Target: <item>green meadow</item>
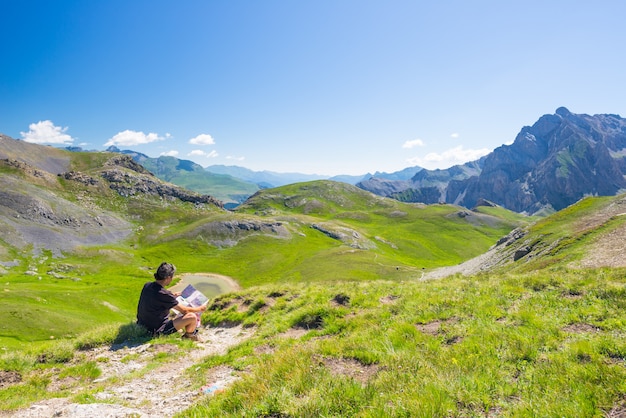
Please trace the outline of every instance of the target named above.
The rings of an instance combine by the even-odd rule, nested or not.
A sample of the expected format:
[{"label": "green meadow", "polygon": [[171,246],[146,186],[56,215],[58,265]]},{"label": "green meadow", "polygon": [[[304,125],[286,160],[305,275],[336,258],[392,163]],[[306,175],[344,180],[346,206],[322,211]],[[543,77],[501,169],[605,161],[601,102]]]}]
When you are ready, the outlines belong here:
[{"label": "green meadow", "polygon": [[[341,183],[318,181],[262,190],[232,213],[214,207],[141,196],[123,198],[103,188],[90,198],[100,207],[118,214],[133,223],[133,233],[121,243],[82,247],[58,257],[46,250],[35,256],[3,244],[1,256],[19,261],[1,272],[0,370],[20,376],[19,382],[0,388],[0,409],[12,411],[46,398],[71,396],[76,403],[92,403],[104,384],[92,384],[101,371],[98,363],[80,360],[84,349],[124,342],[141,343],[149,339],[133,322],[139,291],[161,261],[173,262],[181,273],[217,273],[235,278],[243,290],[215,297],[202,319],[205,326],[240,325],[254,330],[254,336],[223,354],[207,357],[185,371],[199,388],[209,383],[211,369],[222,365],[236,371],[241,378],[222,392],[201,400],[178,416],[311,417],[419,417],[530,416],[589,417],[606,416],[626,409],[626,269],[572,267],[600,237],[623,228],[623,215],[592,223],[595,215],[613,206],[615,198],[590,198],[539,221],[496,207],[481,207],[474,211],[450,205],[415,205],[382,198]],[[424,274],[435,268],[456,265],[486,252],[502,237],[518,226],[528,231],[524,239],[534,248],[548,248],[542,255],[475,276],[458,275],[427,281]],[[59,180],[59,193],[69,200],[87,187]],[[54,375],[76,376],[76,384],[68,389],[51,387]],[[171,336],[158,339],[155,344],[175,344],[189,351],[194,345]],[[84,156],[73,164],[87,169],[95,163]],[[164,353],[154,363],[175,360]]]},{"label": "green meadow", "polygon": [[[515,219],[493,216],[471,220],[458,216],[460,208],[448,205],[416,206],[379,198],[348,185],[330,182],[315,182],[264,191],[234,213],[209,207],[201,208],[188,203],[162,202],[144,197],[124,199],[118,196],[102,200],[101,206],[121,212],[134,221],[136,232],[125,242],[107,246],[81,248],[58,259],[47,252],[33,258],[22,258],[19,265],[9,269],[2,277],[4,299],[0,312],[12,320],[0,325],[0,346],[15,347],[23,343],[74,336],[99,324],[122,320],[132,320],[138,294],[144,282],[150,280],[155,267],[164,260],[174,263],[180,272],[210,272],[231,276],[244,288],[271,283],[303,283],[347,281],[404,280],[420,279],[425,269],[457,263],[482,253],[500,237],[526,220],[518,214]],[[256,224],[280,224],[286,232],[284,236],[245,230],[239,236],[225,237],[233,241],[228,245],[214,244],[225,239],[209,226],[225,223],[244,222]],[[350,240],[358,236],[354,243],[332,238],[311,226],[322,224],[327,230],[345,231]],[[289,208],[286,204],[299,201],[300,206]],[[319,190],[336,187],[324,196]]]},{"label": "green meadow", "polygon": [[[455,276],[435,281],[365,281],[260,285],[216,298],[203,318],[204,324],[217,326],[227,321],[256,329],[253,337],[223,355],[209,357],[187,370],[198,388],[209,383],[212,368],[228,366],[243,376],[224,392],[206,398],[178,416],[187,417],[214,416],[336,416],[349,417],[550,416],[581,417],[606,416],[622,402],[626,386],[626,321],[623,314],[626,307],[626,272],[623,268],[584,271],[546,271],[523,275],[495,274],[467,277]],[[119,329],[103,326],[73,338],[0,355],[2,369],[21,372],[23,382],[0,391],[0,405],[11,410],[38,399],[66,395],[64,391],[51,392],[46,389],[51,373],[79,373],[87,388],[73,391],[74,399],[89,403],[100,388],[86,384],[98,373],[98,364],[82,364],[84,370],[78,371],[74,360],[81,347],[109,344],[125,339],[145,341],[145,335],[129,332],[130,325],[120,321]],[[160,343],[179,344],[178,339],[170,336]],[[16,401],[15,393],[27,394]]]},{"label": "green meadow", "polygon": [[[223,296],[220,300],[233,302],[229,311],[207,314],[208,323],[229,319],[257,327],[257,337],[224,356],[207,359],[198,374],[200,381],[209,368],[222,364],[248,371],[228,392],[202,402],[180,416],[357,416],[361,417],[506,416],[599,416],[610,411],[623,397],[626,386],[626,347],[625,338],[626,279],[624,269],[577,272],[543,272],[526,276],[502,274],[473,277],[452,277],[434,282],[375,282],[346,284],[260,287],[238,295]],[[243,313],[235,307],[242,298],[251,301],[250,306],[271,306],[266,310],[258,309]],[[293,337],[287,332],[295,328],[304,329],[301,336]]]}]

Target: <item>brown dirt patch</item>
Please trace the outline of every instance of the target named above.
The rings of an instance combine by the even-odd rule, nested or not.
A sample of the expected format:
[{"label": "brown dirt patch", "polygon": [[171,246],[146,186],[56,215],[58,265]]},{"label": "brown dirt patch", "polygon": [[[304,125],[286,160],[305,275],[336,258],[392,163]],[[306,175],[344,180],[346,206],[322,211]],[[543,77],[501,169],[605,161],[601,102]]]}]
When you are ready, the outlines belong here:
[{"label": "brown dirt patch", "polygon": [[626,396],[622,396],[616,403],[611,410],[606,413],[605,417],[608,418],[626,418]]},{"label": "brown dirt patch", "polygon": [[19,383],[23,380],[21,376],[18,372],[12,371],[4,371],[0,370],[0,389],[10,386],[14,384]]},{"label": "brown dirt patch", "polygon": [[243,313],[248,312],[253,304],[259,312],[264,312],[268,311],[271,307],[275,305],[276,300],[270,297],[263,300],[263,304],[260,306],[252,299],[245,298],[238,296],[226,301],[222,301],[218,300],[213,302],[209,309],[216,310],[226,310],[234,307],[238,313]]},{"label": "brown dirt patch", "polygon": [[393,304],[397,301],[396,300],[400,298],[400,296],[394,295],[389,295],[379,299],[379,301],[380,303],[386,305]]},{"label": "brown dirt patch", "polygon": [[612,267],[610,268],[626,267],[626,257],[623,256],[626,252],[626,224],[625,224],[608,233],[603,235],[595,242],[591,245],[585,255],[580,262],[580,267],[589,268]]},{"label": "brown dirt patch", "polygon": [[416,328],[421,332],[426,334],[433,335],[433,336],[438,335],[441,330],[441,321],[434,321],[429,323],[423,324],[416,324]]},{"label": "brown dirt patch", "polygon": [[298,339],[302,337],[307,334],[309,330],[302,328],[292,328],[280,334],[278,334],[278,337],[283,338],[289,338]]},{"label": "brown dirt patch", "polygon": [[254,352],[259,355],[262,354],[272,354],[275,352],[275,348],[269,345],[265,344],[266,345],[261,345],[254,348]]},{"label": "brown dirt patch", "polygon": [[319,361],[335,375],[347,376],[363,384],[367,383],[377,374],[381,367],[377,365],[367,365],[353,359],[342,359],[327,357],[320,357]]},{"label": "brown dirt patch", "polygon": [[590,324],[582,323],[574,323],[576,324],[571,324],[564,327],[563,330],[567,332],[579,334],[577,333],[595,333],[600,331],[600,328]]},{"label": "brown dirt patch", "polygon": [[149,351],[151,351],[157,354],[160,353],[166,353],[171,354],[175,353],[179,351],[179,347],[173,344],[158,344],[151,346]]},{"label": "brown dirt patch", "polygon": [[565,299],[572,300],[577,300],[582,299],[583,295],[582,293],[575,291],[570,291],[572,290],[564,292],[563,291],[562,295]]},{"label": "brown dirt patch", "polygon": [[248,299],[244,299],[240,298],[238,303],[237,304],[237,312],[242,313],[247,312],[252,302],[252,300]]},{"label": "brown dirt patch", "polygon": [[442,325],[447,324],[453,324],[458,322],[457,318],[452,317],[445,320],[435,320],[428,323],[422,324],[416,324],[416,328],[421,332],[431,335],[435,336],[443,333]]},{"label": "brown dirt patch", "polygon": [[69,376],[59,379],[53,379],[47,387],[47,391],[51,392],[55,392],[59,391],[68,390],[75,387],[79,384],[80,380],[77,378]]},{"label": "brown dirt patch", "polygon": [[445,325],[458,323],[458,319],[454,317],[442,321],[438,320],[432,321],[428,323],[415,325],[418,330],[423,333],[433,336],[443,337],[445,345],[452,345],[463,341],[463,337],[455,333],[448,333],[444,327]]},{"label": "brown dirt patch", "polygon": [[333,297],[330,304],[336,307],[341,306],[349,306],[350,304],[350,298],[348,295],[342,294],[338,294]]}]

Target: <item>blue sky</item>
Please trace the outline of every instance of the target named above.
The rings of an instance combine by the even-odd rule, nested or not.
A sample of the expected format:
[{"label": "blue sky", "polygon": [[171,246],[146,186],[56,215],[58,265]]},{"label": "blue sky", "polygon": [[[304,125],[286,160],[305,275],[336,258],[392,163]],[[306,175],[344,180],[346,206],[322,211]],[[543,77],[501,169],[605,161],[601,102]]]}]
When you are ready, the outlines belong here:
[{"label": "blue sky", "polygon": [[0,0],[0,58],[0,132],[14,138],[60,146],[72,145],[101,151],[111,144],[152,156],[171,155],[207,166],[214,164],[237,165],[257,170],[335,175],[399,170],[413,165],[439,169],[475,159],[503,144],[512,142],[521,128],[564,105],[573,113],[626,115],[625,2],[598,0],[593,2],[549,0],[501,1],[444,0],[440,1],[297,0],[134,0],[68,1]]}]

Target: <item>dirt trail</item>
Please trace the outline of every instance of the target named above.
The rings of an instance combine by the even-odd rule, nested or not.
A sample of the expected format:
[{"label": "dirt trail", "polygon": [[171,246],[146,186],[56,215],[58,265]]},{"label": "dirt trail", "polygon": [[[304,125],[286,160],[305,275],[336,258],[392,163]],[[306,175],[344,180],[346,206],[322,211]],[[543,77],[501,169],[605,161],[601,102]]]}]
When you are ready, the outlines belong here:
[{"label": "dirt trail", "polygon": [[[193,386],[184,371],[208,356],[225,353],[230,348],[253,335],[253,330],[239,327],[229,328],[206,328],[201,330],[200,335],[203,342],[193,343],[197,346],[188,353],[178,353],[179,347],[173,344],[155,344],[149,343],[133,347],[109,347],[93,349],[82,353],[81,362],[95,360],[102,371],[102,375],[89,384],[88,388],[100,389],[94,394],[99,403],[82,404],[74,403],[71,398],[56,398],[38,402],[25,409],[8,414],[0,413],[1,417],[65,417],[80,418],[107,417],[111,418],[142,417],[158,418],[163,417],[170,417],[189,407],[203,396],[210,396],[211,392],[227,386],[238,378],[234,370],[227,367],[221,367],[210,370],[205,390]],[[70,377],[55,380],[48,386],[58,390],[68,388],[74,392],[82,392],[87,388],[80,385],[76,386],[76,380]],[[149,370],[150,361],[164,353],[172,354],[173,358],[155,369]]]}]

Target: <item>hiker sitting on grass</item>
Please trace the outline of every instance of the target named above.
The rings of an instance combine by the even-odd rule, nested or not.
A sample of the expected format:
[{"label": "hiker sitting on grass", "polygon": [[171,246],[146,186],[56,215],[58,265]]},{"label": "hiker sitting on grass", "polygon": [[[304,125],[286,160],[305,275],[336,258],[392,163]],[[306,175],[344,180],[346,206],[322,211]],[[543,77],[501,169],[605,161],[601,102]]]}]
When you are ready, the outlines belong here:
[{"label": "hiker sitting on grass", "polygon": [[[162,262],[154,275],[155,280],[145,284],[141,292],[137,310],[137,322],[144,327],[155,336],[172,334],[182,329],[184,332],[183,337],[194,341],[198,341],[196,325],[197,321],[196,313],[206,311],[206,306],[193,307],[180,304],[176,298],[181,293],[173,293],[165,287],[171,283],[176,269],[171,263]],[[171,320],[169,315],[172,308],[183,314]]]}]

